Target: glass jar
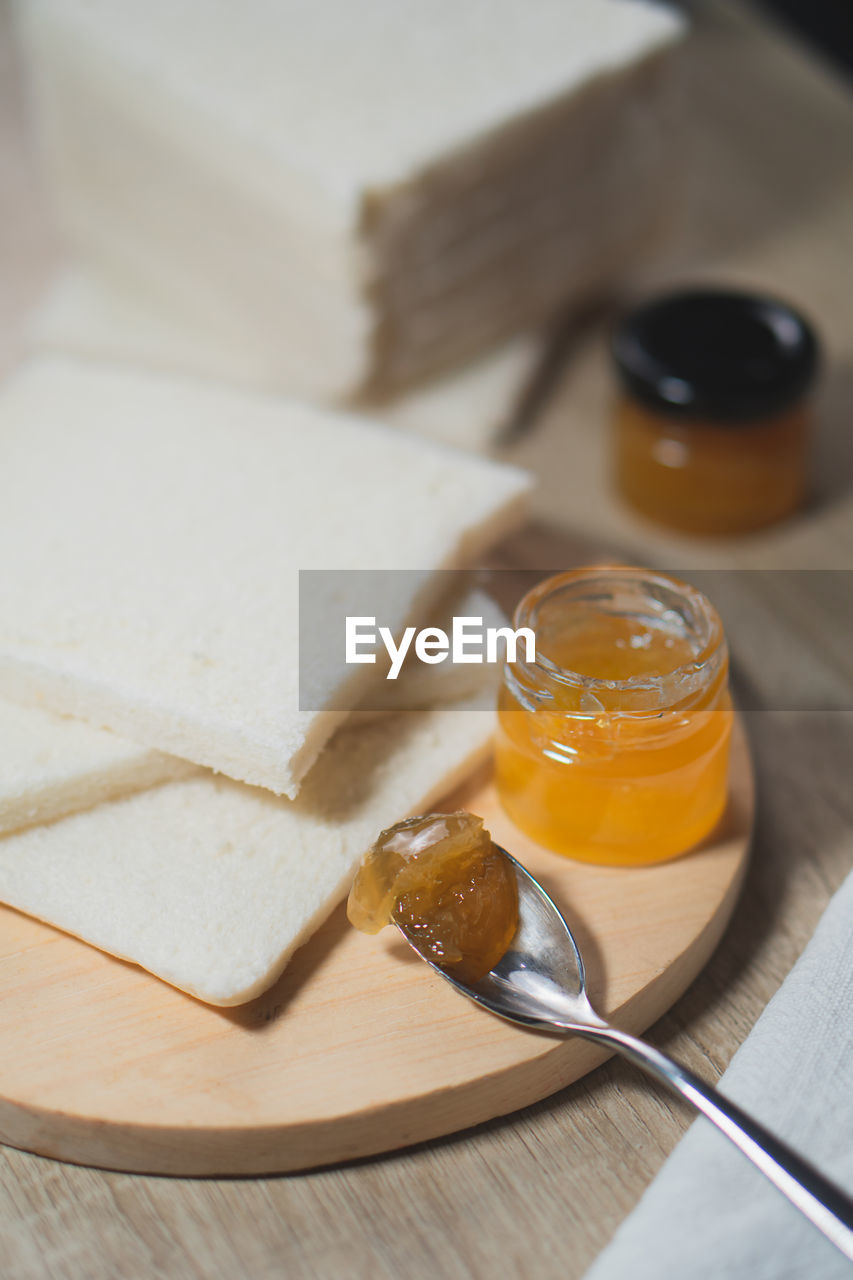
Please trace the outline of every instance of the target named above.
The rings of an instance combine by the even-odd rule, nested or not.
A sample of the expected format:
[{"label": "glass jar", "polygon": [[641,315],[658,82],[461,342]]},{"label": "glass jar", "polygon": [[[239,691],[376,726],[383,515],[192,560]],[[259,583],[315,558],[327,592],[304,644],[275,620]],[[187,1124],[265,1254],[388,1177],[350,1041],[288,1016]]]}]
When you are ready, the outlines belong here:
[{"label": "glass jar", "polygon": [[626,315],[614,334],[612,353],[623,391],[615,412],[615,483],[623,499],[645,516],[688,533],[720,536],[748,532],[786,518],[803,505],[807,497],[811,412],[808,396],[817,369],[818,349],[815,333],[799,313],[777,300],[740,292],[703,290],[669,294]]},{"label": "glass jar", "polygon": [[672,577],[640,568],[596,568],[565,572],[538,585],[518,604],[513,626],[532,628],[536,638],[536,660],[507,663],[499,697],[496,745],[496,784],[503,807],[518,828],[546,848],[582,861],[618,865],[639,865],[675,858],[700,842],[715,827],[726,806],[729,746],[733,716],[728,687],[728,654],[722,624],[714,607],[701,592]]}]

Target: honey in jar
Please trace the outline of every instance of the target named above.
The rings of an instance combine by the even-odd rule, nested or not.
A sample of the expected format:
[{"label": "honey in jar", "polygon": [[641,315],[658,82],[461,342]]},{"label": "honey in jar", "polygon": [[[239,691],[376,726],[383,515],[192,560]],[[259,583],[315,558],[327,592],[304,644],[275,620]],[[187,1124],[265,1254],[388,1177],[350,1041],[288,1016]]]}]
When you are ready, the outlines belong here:
[{"label": "honey in jar", "polygon": [[518,924],[517,882],[511,861],[493,843],[480,818],[466,811],[422,815],[403,821],[382,832],[365,857],[357,873],[347,903],[349,922],[366,933],[376,933],[387,923],[397,924],[419,953],[464,983],[474,983],[498,963],[512,940]]},{"label": "honey in jar", "polygon": [[700,842],[718,822],[726,805],[729,744],[732,724],[727,648],[719,615],[701,591],[666,575],[632,567],[568,571],[537,586],[518,604],[513,625],[533,628],[536,638],[536,660],[507,663],[499,699],[496,745],[496,782],[502,804],[516,826],[546,848],[585,862],[637,866],[677,857]]},{"label": "honey in jar", "polygon": [[790,516],[807,500],[811,414],[809,395],[817,367],[818,349],[814,331],[800,314],[775,299],[735,291],[705,290],[670,293],[627,314],[615,331],[612,351],[622,390],[615,412],[615,483],[620,494],[637,512],[666,525],[694,534],[722,536],[749,532]]}]

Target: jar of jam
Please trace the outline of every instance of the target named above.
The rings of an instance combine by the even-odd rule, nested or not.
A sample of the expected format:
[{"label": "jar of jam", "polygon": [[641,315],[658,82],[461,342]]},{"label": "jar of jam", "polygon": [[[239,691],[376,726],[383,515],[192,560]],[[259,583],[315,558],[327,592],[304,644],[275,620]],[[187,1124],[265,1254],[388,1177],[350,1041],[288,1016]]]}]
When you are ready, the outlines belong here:
[{"label": "jar of jam", "polygon": [[728,655],[722,624],[712,604],[701,592],[673,577],[639,568],[596,568],[565,572],[538,585],[520,601],[513,626],[532,628],[536,639],[535,661],[519,658],[507,664],[499,697],[496,743],[496,783],[501,802],[514,824],[544,847],[582,861],[618,865],[639,865],[675,858],[701,841],[719,821],[726,805],[729,746],[733,716],[728,687]]},{"label": "jar of jam", "polygon": [[818,365],[818,344],[813,330],[800,314],[777,300],[736,291],[692,290],[665,295],[629,313],[616,328],[611,349],[623,391],[615,413],[615,480],[619,492],[636,511],[665,525],[690,533],[723,536],[752,531],[792,515],[807,497],[810,418],[809,394]]}]

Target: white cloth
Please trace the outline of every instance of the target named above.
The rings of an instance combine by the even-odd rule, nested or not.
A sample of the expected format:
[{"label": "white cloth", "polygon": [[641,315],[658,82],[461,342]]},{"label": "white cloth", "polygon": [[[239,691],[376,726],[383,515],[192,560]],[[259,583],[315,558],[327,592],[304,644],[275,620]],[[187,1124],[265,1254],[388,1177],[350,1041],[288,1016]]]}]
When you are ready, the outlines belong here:
[{"label": "white cloth", "polygon": [[[586,1280],[782,1280],[851,1280],[853,1268],[707,1120],[698,1118],[638,1204],[585,1276]],[[853,875],[849,876],[827,909],[810,944],[756,1024],[720,1082],[721,1090],[846,1189],[853,1194]]]}]

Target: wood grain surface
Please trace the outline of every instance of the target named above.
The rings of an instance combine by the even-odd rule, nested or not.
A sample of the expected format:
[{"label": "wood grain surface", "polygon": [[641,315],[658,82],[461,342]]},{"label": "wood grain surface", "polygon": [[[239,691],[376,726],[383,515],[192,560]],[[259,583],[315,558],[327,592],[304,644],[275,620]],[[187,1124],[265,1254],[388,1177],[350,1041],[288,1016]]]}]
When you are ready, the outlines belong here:
[{"label": "wood grain surface", "polygon": [[[853,226],[853,103],[841,82],[737,4],[699,6],[689,52],[687,227],[668,278],[733,278],[773,288],[797,301],[817,319],[826,343],[815,501],[806,517],[761,538],[714,548],[663,536],[620,511],[607,495],[605,434],[610,391],[600,329],[591,328],[572,350],[557,394],[539,426],[509,451],[541,475],[540,515],[586,539],[585,557],[605,549],[670,567],[711,566],[724,608],[757,769],[758,817],[753,859],[730,928],[702,975],[650,1032],[655,1043],[711,1078],[721,1072],[807,942],[828,900],[853,864],[853,684],[850,573],[853,568],[853,309],[850,305]],[[0,1272],[11,1280],[112,1280],[116,1277],[221,1280],[275,1277],[456,1278],[520,1276],[577,1280],[636,1201],[692,1118],[625,1064],[613,1060],[559,1094],[506,1119],[387,1157],[291,1176],[236,1180],[172,1180],[79,1168],[0,1148]],[[0,34],[0,363],[6,369],[18,358],[22,318],[44,283],[54,256],[21,127],[6,21]]]},{"label": "wood grain surface", "polygon": [[[532,1033],[491,1017],[461,998],[413,954],[394,929],[372,939],[351,929],[342,905],[291,961],[277,985],[249,1005],[225,1010],[208,1007],[136,968],[6,908],[0,908],[0,1136],[12,1145],[74,1162],[132,1171],[195,1175],[279,1173],[370,1155],[463,1129],[530,1104],[574,1081],[608,1055],[583,1040]],[[481,814],[493,836],[539,878],[569,919],[582,946],[593,1003],[621,1028],[640,1033],[680,995],[707,961],[728,921],[743,879],[754,816],[753,774],[745,737],[739,726],[733,740],[729,807],[716,832],[690,856],[657,866],[629,869],[584,866],[547,853],[517,831],[503,814],[490,779],[482,771],[448,799],[447,806]]]}]

